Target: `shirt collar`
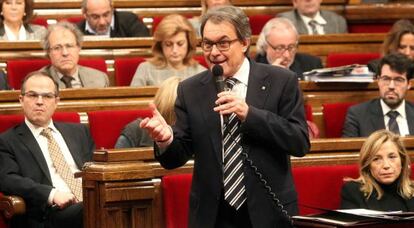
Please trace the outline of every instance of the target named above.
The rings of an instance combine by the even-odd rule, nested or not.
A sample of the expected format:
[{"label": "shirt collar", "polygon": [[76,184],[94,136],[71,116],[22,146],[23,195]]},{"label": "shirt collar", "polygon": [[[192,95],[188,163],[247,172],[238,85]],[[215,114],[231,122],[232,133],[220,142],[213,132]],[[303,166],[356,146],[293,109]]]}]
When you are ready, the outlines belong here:
[{"label": "shirt collar", "polygon": [[[102,35],[99,36],[105,36],[110,37],[110,34],[111,30],[114,30],[114,15],[112,12],[112,17],[111,21],[110,28],[107,32],[106,34]],[[97,32],[93,29],[91,27],[88,22],[88,20],[86,20],[85,27],[85,31],[95,35],[96,33]]]},{"label": "shirt collar", "polygon": [[382,99],[380,101],[384,117],[389,111],[393,110],[395,111],[399,111],[398,112],[404,119],[406,119],[405,104],[405,100],[403,100],[399,106],[395,109],[391,109]]},{"label": "shirt collar", "polygon": [[22,24],[20,27],[19,32],[17,38],[5,23],[4,25],[5,34],[6,34],[8,40],[11,41],[21,40],[25,40],[27,39],[25,26]]},{"label": "shirt collar", "polygon": [[250,69],[250,65],[249,60],[245,57],[242,64],[239,69],[233,76],[233,78],[237,79],[240,83],[242,83],[247,86],[248,84],[248,80]]},{"label": "shirt collar", "polygon": [[[45,128],[43,127],[36,126],[33,124],[25,117],[25,122],[28,127],[34,136],[37,138]],[[53,121],[51,120],[48,126],[52,131],[53,132],[57,132],[57,130],[53,123]]]},{"label": "shirt collar", "polygon": [[320,11],[318,11],[315,16],[314,18],[309,17],[301,14],[299,12],[299,14],[301,18],[304,22],[307,26],[311,20],[315,20],[319,25],[323,25],[327,24],[326,20],[321,16]]}]

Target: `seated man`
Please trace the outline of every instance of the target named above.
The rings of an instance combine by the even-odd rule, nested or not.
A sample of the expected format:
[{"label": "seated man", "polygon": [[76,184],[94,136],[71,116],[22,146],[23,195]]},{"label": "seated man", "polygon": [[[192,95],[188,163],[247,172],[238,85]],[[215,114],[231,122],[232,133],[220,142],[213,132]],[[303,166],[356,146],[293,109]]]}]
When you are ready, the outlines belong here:
[{"label": "seated man", "polygon": [[149,36],[149,32],[147,28],[143,22],[134,13],[128,12],[119,12],[113,9],[112,0],[82,0],[82,12],[85,19],[78,24],[79,29],[86,35],[99,35],[109,37],[144,37]]},{"label": "seated man", "polygon": [[296,73],[299,78],[303,80],[303,72],[304,72],[319,68],[323,68],[321,60],[317,57],[301,53],[296,53],[298,44],[299,36],[293,24],[287,18],[273,18],[267,22],[260,34],[257,43],[257,50],[256,61],[261,63],[270,64],[282,67],[287,68]]},{"label": "seated man", "polygon": [[380,70],[377,76],[378,85],[380,96],[381,97],[350,107],[347,113],[342,135],[345,137],[367,137],[376,130],[385,129],[389,130],[401,135],[414,135],[414,105],[404,99],[411,86],[410,80],[413,76],[414,72],[414,64],[408,57],[400,53],[392,53],[384,57],[380,62]]},{"label": "seated man", "polygon": [[12,218],[12,227],[60,227],[83,228],[82,182],[80,177],[75,179],[74,174],[80,171],[85,162],[91,161],[95,145],[87,127],[82,124],[64,123],[54,122],[51,118],[57,107],[59,100],[59,92],[57,83],[48,75],[42,72],[31,72],[23,81],[19,98],[25,117],[24,122],[0,135],[0,191],[9,194],[21,196],[25,200],[26,206],[26,214]]},{"label": "seated man", "polygon": [[320,10],[320,5],[323,0],[292,0],[294,10],[282,13],[281,12],[278,16],[287,18],[292,21],[296,28],[299,34],[307,34],[311,35],[339,33],[346,33],[348,32],[346,20],[341,16],[333,12],[324,10]]},{"label": "seated man", "polygon": [[42,42],[44,50],[47,52],[47,56],[51,61],[51,65],[44,67],[40,70],[45,72],[53,78],[58,83],[60,88],[79,88],[83,87],[98,88],[107,87],[109,83],[108,77],[105,73],[95,69],[78,65],[79,55],[81,48],[82,38],[82,33],[71,23],[63,21],[48,27],[47,33]]},{"label": "seated man", "polygon": [[0,90],[7,90],[9,89],[8,85],[7,78],[6,74],[2,71],[0,69]]}]

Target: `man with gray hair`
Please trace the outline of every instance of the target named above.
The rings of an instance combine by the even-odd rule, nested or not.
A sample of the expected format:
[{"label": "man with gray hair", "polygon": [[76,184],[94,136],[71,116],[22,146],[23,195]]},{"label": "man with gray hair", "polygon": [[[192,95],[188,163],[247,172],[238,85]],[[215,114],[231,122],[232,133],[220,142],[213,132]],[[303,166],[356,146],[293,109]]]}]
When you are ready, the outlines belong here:
[{"label": "man with gray hair", "polygon": [[42,68],[41,70],[52,76],[56,82],[58,82],[60,88],[79,88],[83,87],[94,88],[108,87],[109,83],[108,77],[105,73],[95,69],[78,65],[79,57],[83,36],[82,34],[76,26],[66,21],[62,21],[54,25],[50,25],[46,34],[42,42],[43,47],[46,52],[51,64]]},{"label": "man with gray hair", "polygon": [[82,12],[85,19],[78,23],[78,28],[86,35],[96,35],[108,37],[144,37],[149,36],[149,31],[145,25],[138,17],[138,16],[131,12],[119,11],[114,10],[112,0],[82,0]]},{"label": "man with gray hair", "polygon": [[140,127],[146,129],[155,142],[155,157],[166,169],[172,169],[183,165],[189,160],[194,158],[194,165],[189,210],[189,227],[242,228],[260,228],[291,227],[290,216],[298,213],[296,193],[291,172],[290,156],[303,156],[310,150],[302,96],[294,73],[279,67],[256,63],[247,59],[248,51],[251,41],[251,31],[248,18],[241,9],[233,6],[224,6],[209,10],[201,19],[201,46],[209,69],[185,80],[179,84],[175,107],[176,121],[174,126],[169,126],[153,104],[149,105],[153,112],[153,117],[142,120]]},{"label": "man with gray hair", "polygon": [[256,46],[257,54],[255,60],[258,62],[278,66],[289,69],[297,74],[298,78],[303,80],[303,74],[304,72],[323,67],[321,60],[317,57],[302,53],[297,53],[298,44],[299,40],[299,36],[294,26],[290,20],[285,18],[273,18],[266,23],[259,36]]}]

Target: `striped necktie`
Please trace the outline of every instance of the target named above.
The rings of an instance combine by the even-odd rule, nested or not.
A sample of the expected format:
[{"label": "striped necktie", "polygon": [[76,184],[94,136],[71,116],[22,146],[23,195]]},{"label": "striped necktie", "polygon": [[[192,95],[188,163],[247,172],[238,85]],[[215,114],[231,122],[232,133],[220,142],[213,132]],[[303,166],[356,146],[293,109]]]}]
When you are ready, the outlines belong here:
[{"label": "striped necktie", "polygon": [[72,84],[71,81],[75,79],[73,77],[64,75],[61,79],[61,80],[65,85],[66,88],[72,88]]},{"label": "striped necktie", "polygon": [[389,111],[387,114],[388,117],[390,118],[388,123],[388,127],[390,131],[395,133],[396,134],[400,135],[399,127],[397,122],[396,119],[399,115],[399,112],[397,111]]},{"label": "striped necktie", "polygon": [[317,35],[319,34],[317,30],[317,24],[318,24],[315,20],[311,20],[310,22],[309,20],[309,26],[311,27],[312,33],[313,35]]},{"label": "striped necktie", "polygon": [[[240,121],[234,112],[232,113],[227,124],[224,124],[223,129],[224,167],[223,166],[224,192],[224,197],[227,202],[233,207],[237,210],[242,206],[246,199],[244,180],[242,153],[243,148],[240,143],[241,137],[239,130]],[[230,78],[226,80],[227,85],[230,90],[237,83],[237,79]]]}]

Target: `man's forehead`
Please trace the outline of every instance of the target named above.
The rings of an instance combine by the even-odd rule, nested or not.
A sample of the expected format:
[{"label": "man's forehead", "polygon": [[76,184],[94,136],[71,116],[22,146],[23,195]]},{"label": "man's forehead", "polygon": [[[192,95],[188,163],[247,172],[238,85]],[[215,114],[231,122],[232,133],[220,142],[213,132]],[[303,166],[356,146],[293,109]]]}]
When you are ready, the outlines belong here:
[{"label": "man's forehead", "polygon": [[234,39],[237,38],[237,35],[235,27],[229,22],[225,21],[214,23],[210,21],[207,21],[204,28],[203,33],[204,34],[203,38],[206,39],[215,41],[216,40],[220,40],[226,38]]},{"label": "man's forehead", "polygon": [[384,64],[381,69],[381,76],[398,77],[402,77],[407,78],[407,72],[400,73],[393,69],[391,69],[390,65],[386,64]]}]

